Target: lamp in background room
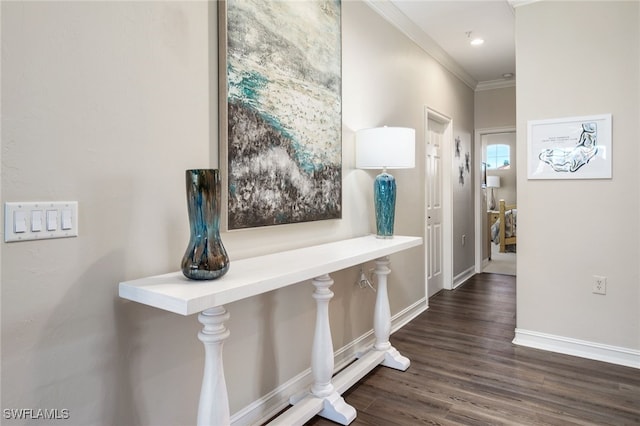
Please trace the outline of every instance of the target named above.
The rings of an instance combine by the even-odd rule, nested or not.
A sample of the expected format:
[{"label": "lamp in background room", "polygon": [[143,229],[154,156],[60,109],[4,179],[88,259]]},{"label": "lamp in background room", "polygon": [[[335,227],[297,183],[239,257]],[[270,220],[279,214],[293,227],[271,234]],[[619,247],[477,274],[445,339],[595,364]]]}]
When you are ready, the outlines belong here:
[{"label": "lamp in background room", "polygon": [[498,176],[487,176],[487,187],[492,189],[491,190],[491,195],[489,207],[489,210],[495,210],[496,206],[496,201],[494,192],[494,188],[500,188],[500,177]]},{"label": "lamp in background room", "polygon": [[386,127],[363,129],[356,132],[356,167],[362,169],[382,169],[382,173],[375,178],[374,185],[374,197],[376,220],[376,230],[378,238],[393,238],[396,192],[396,184],[395,179],[391,174],[387,173],[387,169],[415,168],[415,129],[400,127]]}]

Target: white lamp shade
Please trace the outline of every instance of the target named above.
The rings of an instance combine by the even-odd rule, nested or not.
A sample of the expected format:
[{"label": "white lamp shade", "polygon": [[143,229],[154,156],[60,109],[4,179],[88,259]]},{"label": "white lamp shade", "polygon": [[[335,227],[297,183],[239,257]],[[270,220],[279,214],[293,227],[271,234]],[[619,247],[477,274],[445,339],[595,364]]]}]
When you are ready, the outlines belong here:
[{"label": "white lamp shade", "polygon": [[492,188],[499,188],[500,186],[500,177],[498,176],[487,176],[487,187]]},{"label": "white lamp shade", "polygon": [[399,127],[381,127],[377,128],[364,129],[356,131],[356,167],[362,169],[390,169],[411,168],[415,168],[415,129]]}]

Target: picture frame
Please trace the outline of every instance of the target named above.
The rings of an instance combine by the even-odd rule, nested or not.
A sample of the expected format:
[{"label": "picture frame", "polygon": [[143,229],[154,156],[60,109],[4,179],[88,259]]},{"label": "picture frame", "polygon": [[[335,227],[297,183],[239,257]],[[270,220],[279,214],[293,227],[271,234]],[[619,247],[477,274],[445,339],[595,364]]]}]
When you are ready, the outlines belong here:
[{"label": "picture frame", "polygon": [[527,126],[528,160],[528,179],[610,179],[612,175],[612,114],[607,114],[528,121]]},{"label": "picture frame", "polygon": [[227,231],[321,220],[340,219],[342,214],[342,173],[341,2],[278,2],[227,0],[218,2],[219,35],[219,166],[222,178],[221,228]]}]

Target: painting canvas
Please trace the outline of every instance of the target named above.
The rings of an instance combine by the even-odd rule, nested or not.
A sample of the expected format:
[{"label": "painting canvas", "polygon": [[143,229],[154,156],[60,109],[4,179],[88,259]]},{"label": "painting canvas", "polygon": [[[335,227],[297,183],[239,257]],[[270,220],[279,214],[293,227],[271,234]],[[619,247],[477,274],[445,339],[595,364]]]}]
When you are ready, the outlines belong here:
[{"label": "painting canvas", "polygon": [[340,218],[342,201],[341,102],[341,5],[339,1],[303,1],[228,0],[220,6],[221,32],[220,36],[221,98],[221,164],[226,180],[223,203],[226,207],[227,230]]},{"label": "painting canvas", "polygon": [[528,179],[587,179],[612,178],[612,141],[611,114],[596,115],[544,120],[533,120],[528,122]]}]

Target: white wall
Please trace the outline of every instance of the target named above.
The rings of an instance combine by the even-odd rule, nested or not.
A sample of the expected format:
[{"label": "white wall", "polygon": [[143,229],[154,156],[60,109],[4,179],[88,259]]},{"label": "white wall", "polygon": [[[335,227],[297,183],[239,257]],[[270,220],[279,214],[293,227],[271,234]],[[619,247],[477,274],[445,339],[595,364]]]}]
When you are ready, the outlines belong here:
[{"label": "white wall", "polygon": [[[79,200],[79,238],[2,244],[2,408],[68,408],[75,424],[162,425],[194,424],[202,373],[203,349],[196,337],[199,327],[195,317],[183,317],[118,299],[117,283],[123,281],[177,270],[188,238],[184,182],[184,169],[209,166],[217,148],[216,3],[193,2],[2,2],[2,201]],[[223,240],[232,260],[259,254],[374,232],[371,189],[374,173],[354,169],[354,130],[383,124],[416,127],[418,144],[417,169],[394,172],[398,182],[397,234],[423,235],[424,172],[423,117],[425,104],[453,118],[455,135],[471,135],[473,123],[473,92],[361,2],[343,2],[343,219],[224,234]],[[231,335],[223,347],[232,414],[308,368],[315,309],[311,284],[305,283],[228,306]],[[355,287],[357,268],[336,273],[331,313],[336,350],[370,330],[374,293]],[[394,315],[424,298],[424,250],[415,249],[392,257],[391,308]]]},{"label": "white wall", "polygon": [[[518,238],[517,325],[519,329],[638,351],[640,347],[640,248],[640,178],[638,138],[640,131],[640,48],[640,2],[539,2],[516,8],[518,165],[518,195],[519,215]],[[613,179],[548,181],[527,179],[526,125],[528,120],[566,117],[610,113],[613,117]],[[592,294],[592,275],[607,276],[607,296]]]}]

